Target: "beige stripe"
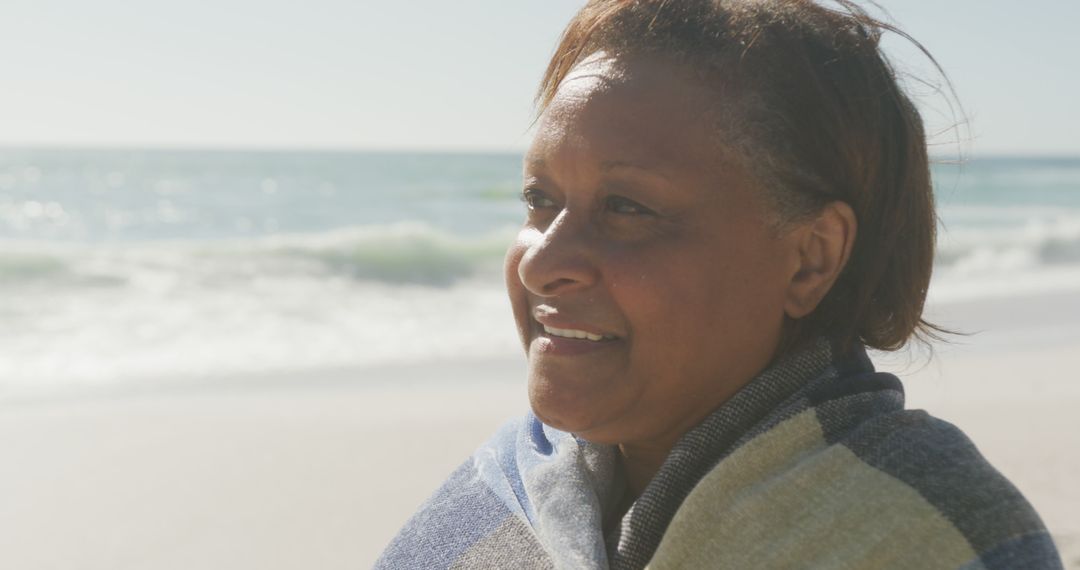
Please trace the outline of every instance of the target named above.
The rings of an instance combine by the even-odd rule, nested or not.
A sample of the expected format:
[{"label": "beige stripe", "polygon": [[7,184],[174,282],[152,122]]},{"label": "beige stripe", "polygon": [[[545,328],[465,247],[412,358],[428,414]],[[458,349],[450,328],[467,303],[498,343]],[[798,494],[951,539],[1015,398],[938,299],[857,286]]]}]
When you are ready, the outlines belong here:
[{"label": "beige stripe", "polygon": [[925,569],[956,568],[972,560],[976,553],[956,528],[910,486],[866,464],[843,445],[826,446],[820,425],[812,409],[784,422],[743,446],[722,462],[698,484],[676,514],[648,568],[656,570],[675,568],[916,568]]},{"label": "beige stripe", "polygon": [[465,570],[499,568],[506,568],[546,570],[555,568],[537,541],[530,528],[515,516],[511,515],[494,530],[471,546],[455,561],[449,570]]}]

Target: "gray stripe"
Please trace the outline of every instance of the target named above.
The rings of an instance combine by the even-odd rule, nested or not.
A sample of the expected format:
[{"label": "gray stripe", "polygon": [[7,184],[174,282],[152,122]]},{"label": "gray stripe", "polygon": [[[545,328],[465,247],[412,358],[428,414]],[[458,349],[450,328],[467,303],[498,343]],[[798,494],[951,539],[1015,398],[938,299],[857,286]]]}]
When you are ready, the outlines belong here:
[{"label": "gray stripe", "polygon": [[900,412],[879,416],[849,433],[841,442],[865,462],[911,486],[940,511],[969,541],[976,552],[988,552],[998,545],[1020,536],[1043,531],[1044,527],[1037,514],[1015,487],[987,462],[968,438],[953,425],[917,410]]}]

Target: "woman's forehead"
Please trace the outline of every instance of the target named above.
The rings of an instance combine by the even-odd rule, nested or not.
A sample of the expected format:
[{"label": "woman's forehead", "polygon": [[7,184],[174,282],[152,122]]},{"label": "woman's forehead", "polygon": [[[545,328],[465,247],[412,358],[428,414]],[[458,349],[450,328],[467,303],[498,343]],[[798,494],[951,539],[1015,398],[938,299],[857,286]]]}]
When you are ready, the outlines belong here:
[{"label": "woman's forehead", "polygon": [[691,163],[697,160],[715,161],[720,149],[710,107],[717,104],[715,92],[677,69],[672,62],[653,58],[615,58],[601,55],[590,57],[574,68],[560,86],[554,97],[541,116],[539,126],[526,157],[526,165],[556,162],[561,158],[589,155],[602,162],[622,162],[634,164]]},{"label": "woman's forehead", "polygon": [[597,100],[630,102],[634,101],[644,104],[662,105],[666,103],[679,103],[683,105],[703,106],[713,101],[718,94],[694,76],[692,69],[670,58],[657,55],[611,55],[605,52],[596,52],[576,65],[561,82],[548,108],[557,107],[576,107]]}]

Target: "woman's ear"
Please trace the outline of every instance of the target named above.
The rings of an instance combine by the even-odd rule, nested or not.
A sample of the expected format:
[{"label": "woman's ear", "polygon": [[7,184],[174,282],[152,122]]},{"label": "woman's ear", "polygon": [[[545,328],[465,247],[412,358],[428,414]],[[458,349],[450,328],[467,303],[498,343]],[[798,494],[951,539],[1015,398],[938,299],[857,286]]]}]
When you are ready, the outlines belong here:
[{"label": "woman's ear", "polygon": [[850,256],[857,232],[857,219],[850,205],[839,200],[826,205],[815,219],[804,223],[796,230],[797,266],[791,278],[785,304],[785,314],[794,319],[803,318],[815,309],[831,288],[841,273]]}]

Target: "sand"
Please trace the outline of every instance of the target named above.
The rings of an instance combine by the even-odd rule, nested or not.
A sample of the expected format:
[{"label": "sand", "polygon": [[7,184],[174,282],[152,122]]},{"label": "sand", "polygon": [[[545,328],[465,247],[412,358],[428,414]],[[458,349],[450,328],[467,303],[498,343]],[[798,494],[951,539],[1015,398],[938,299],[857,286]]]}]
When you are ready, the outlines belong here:
[{"label": "sand", "polygon": [[[435,385],[423,381],[460,365],[378,370],[387,383],[369,389],[362,381],[175,391],[166,395],[120,394],[55,403],[24,404],[0,410],[0,455],[6,459],[0,471],[0,568],[41,569],[209,569],[368,568],[408,515],[471,450],[497,426],[526,408],[519,385],[486,377],[463,386]],[[489,375],[498,368],[520,378],[521,364],[509,361],[499,366],[483,365]]]},{"label": "sand", "polygon": [[[526,409],[521,361],[432,363],[269,381],[218,382],[146,392],[123,391],[4,403],[0,412],[0,569],[204,569],[367,568],[410,513],[470,451],[499,425]],[[924,408],[962,427],[985,453],[1033,502],[1058,540],[1069,568],[1080,568],[1080,417],[1080,386],[1075,377],[1080,355],[1080,295],[996,300],[933,308],[939,320],[985,331],[942,350],[928,366],[912,357],[874,357],[880,366],[904,375],[911,407]]]}]

